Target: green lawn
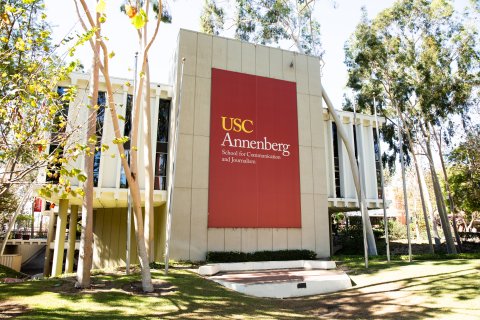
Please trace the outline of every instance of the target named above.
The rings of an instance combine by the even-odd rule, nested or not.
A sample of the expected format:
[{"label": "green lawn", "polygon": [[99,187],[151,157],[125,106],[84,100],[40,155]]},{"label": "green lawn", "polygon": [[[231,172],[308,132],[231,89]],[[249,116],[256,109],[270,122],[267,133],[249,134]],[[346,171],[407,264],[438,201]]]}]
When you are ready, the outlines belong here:
[{"label": "green lawn", "polygon": [[163,291],[148,295],[134,293],[130,290],[132,282],[139,280],[138,275],[128,276],[117,274],[99,274],[94,276],[94,286],[92,290],[78,291],[73,288],[74,279],[70,277],[28,282],[19,284],[0,284],[0,318],[18,315],[18,319],[213,319],[294,319],[298,318],[305,319],[422,319],[429,318],[466,320],[480,318],[480,260],[466,259],[409,262],[395,261],[388,264],[379,260],[372,261],[369,270],[362,269],[362,259],[349,257],[341,263],[341,268],[347,270],[356,285],[352,289],[332,294],[282,300],[254,298],[235,293],[208,281],[184,269],[171,269],[169,276],[164,276],[162,270],[154,270],[153,275],[156,283]]}]

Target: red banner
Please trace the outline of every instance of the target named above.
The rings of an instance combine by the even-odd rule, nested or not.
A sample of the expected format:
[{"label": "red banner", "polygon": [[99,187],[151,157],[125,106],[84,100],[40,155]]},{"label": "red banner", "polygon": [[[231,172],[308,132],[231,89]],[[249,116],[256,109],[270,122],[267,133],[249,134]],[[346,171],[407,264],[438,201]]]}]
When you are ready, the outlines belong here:
[{"label": "red banner", "polygon": [[223,228],[229,227],[260,228],[301,228],[298,139],[296,83],[216,69],[212,69],[209,180],[209,207],[208,226]]},{"label": "red banner", "polygon": [[35,198],[34,205],[34,212],[41,212],[43,211],[42,200],[41,198]]}]

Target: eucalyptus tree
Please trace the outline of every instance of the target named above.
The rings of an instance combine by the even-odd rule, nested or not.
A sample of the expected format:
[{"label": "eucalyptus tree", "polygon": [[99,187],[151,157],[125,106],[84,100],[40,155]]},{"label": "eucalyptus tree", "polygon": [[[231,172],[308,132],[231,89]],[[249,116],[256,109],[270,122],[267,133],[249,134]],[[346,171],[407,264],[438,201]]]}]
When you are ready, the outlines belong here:
[{"label": "eucalyptus tree", "polygon": [[[221,34],[226,30],[235,29],[235,38],[242,40],[262,44],[278,44],[282,41],[286,41],[288,46],[302,53],[319,56],[323,54],[320,38],[320,24],[314,16],[317,1],[313,0],[238,0],[222,1],[221,5],[214,0],[206,0],[202,12],[200,19],[202,31],[211,34]],[[226,15],[228,7],[235,7],[236,9],[232,15]]]},{"label": "eucalyptus tree", "polygon": [[93,36],[93,52],[89,90],[89,95],[90,99],[88,107],[88,118],[86,134],[86,138],[88,150],[85,154],[84,169],[86,176],[86,180],[83,185],[84,191],[84,195],[82,200],[81,233],[78,264],[77,271],[77,283],[74,285],[79,288],[88,288],[91,284],[91,272],[93,256],[93,206],[94,184],[94,164],[95,150],[97,143],[97,114],[99,109],[98,102],[98,97],[100,58],[99,53],[100,49],[101,27],[101,21],[100,23],[101,14],[97,11],[95,15],[95,19],[93,28],[98,31],[88,36]]},{"label": "eucalyptus tree", "polygon": [[[109,67],[110,60],[114,57],[114,53],[108,50],[106,39],[101,33],[101,25],[106,22],[106,5],[105,0],[97,0],[94,12],[99,18],[97,24],[95,18],[85,0],[76,0],[77,12],[82,25],[86,31],[85,40],[89,42],[92,50],[96,51],[96,44],[99,44],[98,56],[99,60],[99,68],[105,79],[107,91],[107,103],[114,129],[114,136],[113,143],[117,145],[121,161],[132,197],[134,213],[134,225],[142,276],[142,287],[145,292],[153,291],[146,240],[149,232],[144,226],[138,176],[138,156],[136,152],[138,143],[138,132],[140,120],[141,104],[143,100],[144,115],[149,114],[149,88],[148,53],[158,34],[161,21],[170,21],[170,16],[164,10],[162,1],[147,1],[129,0],[121,7],[128,17],[129,21],[137,31],[139,35],[141,52],[139,73],[141,80],[134,92],[135,100],[134,111],[132,117],[132,130],[131,138],[121,135],[119,123],[120,118],[116,111],[117,107],[113,98],[114,93],[110,76]],[[132,151],[130,161],[128,163],[123,143],[131,139]],[[146,206],[146,220],[151,217],[149,210],[153,211],[153,197],[149,197],[149,202]],[[149,17],[155,19],[153,35],[147,35]],[[153,170],[146,165],[146,180],[153,181]],[[148,199],[148,191],[146,186],[146,196]],[[96,41],[91,40],[93,34]],[[149,189],[153,190],[153,183]],[[144,135],[149,134],[148,129]],[[145,149],[150,149],[148,144]],[[147,155],[147,160],[152,158]],[[80,8],[84,15],[80,14]]]},{"label": "eucalyptus tree", "polygon": [[[348,86],[356,92],[359,104],[365,108],[375,99],[380,102],[382,114],[388,118],[399,118],[402,124],[403,132],[407,139],[410,154],[419,168],[415,153],[415,147],[419,147],[427,157],[433,183],[436,202],[447,244],[448,253],[456,252],[445,207],[445,203],[434,163],[433,149],[431,144],[432,127],[440,123],[453,114],[462,112],[469,107],[469,102],[479,79],[478,42],[478,36],[475,26],[470,26],[456,13],[449,2],[441,0],[402,0],[394,3],[392,7],[385,10],[372,20],[368,20],[365,13],[355,32],[346,45],[346,62],[349,72]],[[391,135],[392,143],[395,138]]]},{"label": "eucalyptus tree", "polygon": [[216,4],[215,0],[205,0],[200,17],[200,31],[208,34],[219,35],[222,30],[223,30],[225,17],[224,16],[224,10]]}]

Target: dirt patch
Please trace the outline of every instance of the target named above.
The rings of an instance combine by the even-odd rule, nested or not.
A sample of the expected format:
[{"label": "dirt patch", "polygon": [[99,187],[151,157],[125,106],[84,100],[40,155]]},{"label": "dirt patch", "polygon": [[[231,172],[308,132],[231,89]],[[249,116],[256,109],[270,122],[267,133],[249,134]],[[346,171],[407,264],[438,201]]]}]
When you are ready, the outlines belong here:
[{"label": "dirt patch", "polygon": [[171,284],[171,283],[157,279],[152,279],[152,283],[154,288],[154,291],[150,293],[143,292],[141,281],[134,281],[126,283],[119,283],[114,281],[93,279],[90,288],[76,288],[75,286],[76,278],[71,277],[59,279],[59,281],[51,285],[48,289],[49,291],[67,294],[92,294],[111,291],[113,290],[122,291],[129,294],[135,295],[158,296],[162,296],[173,293],[179,289]]},{"label": "dirt patch", "polygon": [[154,291],[150,293],[143,292],[142,285],[140,281],[131,282],[126,284],[122,286],[122,290],[133,294],[137,294],[149,296],[164,296],[173,293],[179,289],[170,283],[166,281],[157,280],[153,280]]}]

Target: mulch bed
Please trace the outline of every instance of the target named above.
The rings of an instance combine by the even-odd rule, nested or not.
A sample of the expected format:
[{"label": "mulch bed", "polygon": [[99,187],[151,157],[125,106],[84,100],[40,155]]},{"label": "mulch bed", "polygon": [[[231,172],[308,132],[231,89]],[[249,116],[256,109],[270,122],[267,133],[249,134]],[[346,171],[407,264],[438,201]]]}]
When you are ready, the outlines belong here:
[{"label": "mulch bed", "polygon": [[122,286],[121,289],[132,294],[136,294],[150,296],[162,296],[170,294],[178,290],[178,288],[174,286],[170,283],[166,281],[152,280],[154,289],[154,291],[149,293],[143,292],[142,285],[141,281],[137,281],[128,283]]}]

